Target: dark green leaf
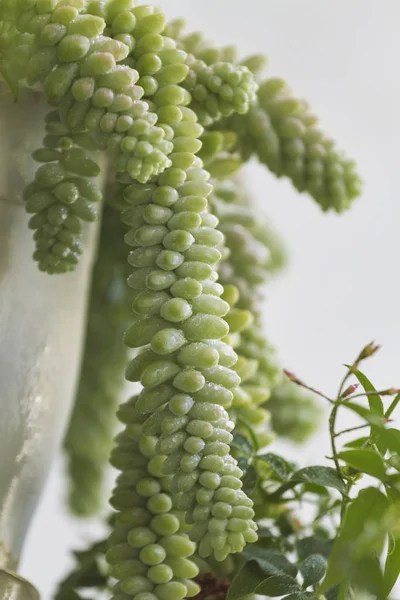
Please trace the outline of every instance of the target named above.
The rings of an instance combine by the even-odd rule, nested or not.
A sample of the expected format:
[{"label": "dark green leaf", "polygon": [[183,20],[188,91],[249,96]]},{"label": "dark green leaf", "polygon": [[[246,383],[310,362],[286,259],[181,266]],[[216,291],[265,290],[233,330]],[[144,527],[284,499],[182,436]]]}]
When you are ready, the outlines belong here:
[{"label": "dark green leaf", "polygon": [[256,561],[251,560],[245,563],[234,578],[228,592],[226,600],[237,600],[251,593],[253,593],[257,586],[264,580],[265,576]]},{"label": "dark green leaf", "polygon": [[287,559],[285,555],[278,551],[263,548],[255,544],[248,544],[242,552],[242,555],[246,556],[249,560],[255,560],[263,572],[265,576],[270,576],[279,572],[283,572],[293,577],[295,577],[297,573],[297,567]]},{"label": "dark green leaf", "polygon": [[[367,396],[369,406],[372,412],[378,415],[384,415],[384,407],[383,403],[379,394],[372,394]],[[375,388],[366,376],[360,371],[356,369],[351,369],[351,371],[356,377],[366,392],[376,392]]]},{"label": "dark green leaf", "polygon": [[384,462],[380,454],[371,449],[363,448],[365,449],[352,449],[343,451],[337,456],[351,466],[366,474],[370,475],[382,480],[386,479],[386,471]]},{"label": "dark green leaf", "polygon": [[333,544],[333,540],[327,539],[319,535],[315,535],[301,539],[296,542],[296,547],[299,558],[302,560],[313,554],[320,554],[328,559],[332,549]]},{"label": "dark green leaf", "polygon": [[[388,505],[388,499],[376,488],[370,487],[360,491],[357,497],[349,506],[346,513],[342,528],[334,544],[328,563],[327,573],[320,592],[322,592],[337,584],[343,584],[351,578],[350,568],[353,563],[354,551],[354,547],[360,536],[372,526],[379,523]],[[375,541],[375,545],[371,544],[369,548],[369,552],[378,551],[382,550]]]},{"label": "dark green leaf", "polygon": [[242,480],[243,486],[243,490],[248,496],[252,493],[257,483],[258,475],[256,470],[253,465],[249,464],[247,468],[244,473]]},{"label": "dark green leaf", "polygon": [[278,573],[271,576],[266,579],[255,588],[255,593],[272,597],[275,597],[302,591],[298,582],[294,578],[284,573]]},{"label": "dark green leaf", "polygon": [[322,555],[318,554],[312,554],[305,559],[300,566],[300,571],[303,578],[303,583],[305,588],[306,588],[319,582],[324,576],[326,572],[327,565],[327,561]]},{"label": "dark green leaf", "polygon": [[365,437],[363,437],[352,440],[344,444],[345,447],[356,448],[362,447],[369,439],[369,436]]},{"label": "dark green leaf", "polygon": [[307,492],[319,495],[320,496],[324,496],[329,497],[330,495],[328,489],[320,485],[318,485],[314,483],[305,483],[304,486],[304,492]]},{"label": "dark green leaf", "polygon": [[325,487],[335,488],[343,494],[346,492],[345,485],[343,481],[338,475],[336,470],[330,467],[322,466],[313,466],[304,468],[294,473],[289,481],[300,482],[304,482],[316,484]]},{"label": "dark green leaf", "polygon": [[242,428],[247,432],[250,444],[252,447],[252,454],[258,451],[259,449],[259,445],[258,440],[251,425],[250,425],[244,420],[240,418],[238,418],[236,423],[237,427],[241,427]]},{"label": "dark green leaf", "polygon": [[253,454],[253,449],[252,445],[248,439],[239,433],[235,433],[233,439],[231,443],[231,447],[236,449],[246,456],[251,457]]},{"label": "dark green leaf", "polygon": [[284,600],[307,600],[312,597],[313,597],[313,594],[308,592],[295,592],[297,593],[290,594],[284,597]]},{"label": "dark green leaf", "polygon": [[389,542],[384,572],[384,580],[383,582],[385,595],[387,596],[390,592],[394,586],[399,576],[400,572],[400,539],[390,534],[389,538]]},{"label": "dark green leaf", "polygon": [[269,464],[271,468],[278,477],[283,481],[287,480],[293,471],[293,468],[291,464],[279,455],[272,453],[268,453],[261,455],[257,456],[257,459],[265,462]]},{"label": "dark green leaf", "polygon": [[340,585],[335,585],[326,591],[325,596],[326,600],[338,600],[340,589]]}]

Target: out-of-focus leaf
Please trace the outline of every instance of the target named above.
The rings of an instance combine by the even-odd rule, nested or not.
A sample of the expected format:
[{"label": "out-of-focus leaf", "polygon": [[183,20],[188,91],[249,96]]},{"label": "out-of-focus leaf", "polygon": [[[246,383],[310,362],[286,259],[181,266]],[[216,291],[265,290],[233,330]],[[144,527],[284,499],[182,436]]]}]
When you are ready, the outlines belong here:
[{"label": "out-of-focus leaf", "polygon": [[390,451],[400,455],[400,431],[394,428],[390,428],[380,432],[380,436],[384,441],[387,447]]},{"label": "out-of-focus leaf", "polygon": [[354,440],[352,440],[344,444],[345,447],[353,448],[357,448],[361,447],[368,441],[369,437],[362,437]]},{"label": "out-of-focus leaf", "polygon": [[344,494],[346,490],[344,483],[338,475],[336,470],[330,467],[322,466],[313,466],[304,468],[294,473],[291,478],[291,481],[308,483],[312,483],[320,486],[333,488]]},{"label": "out-of-focus leaf", "polygon": [[296,543],[296,547],[300,560],[303,560],[309,556],[313,554],[318,554],[328,558],[331,552],[333,544],[333,540],[327,539],[319,535],[314,535],[298,540]]},{"label": "out-of-focus leaf", "polygon": [[290,476],[293,472],[293,468],[291,464],[282,457],[276,454],[272,453],[265,453],[267,454],[258,455],[257,459],[265,462],[269,464],[271,468],[274,472],[281,480],[286,481]]},{"label": "out-of-focus leaf", "polygon": [[[328,567],[326,576],[321,588],[321,593],[338,584],[343,584],[350,580],[352,576],[351,567],[363,558],[355,555],[356,544],[361,535],[367,531],[372,526],[376,526],[380,521],[384,513],[388,506],[388,498],[375,488],[370,487],[360,491],[357,497],[349,506],[346,513],[342,528],[334,544],[328,563]],[[364,556],[381,552],[381,539],[378,543],[370,544],[368,550]]]},{"label": "out-of-focus leaf", "polygon": [[249,464],[246,469],[242,478],[243,488],[244,492],[248,495],[252,493],[257,483],[258,477],[257,471],[253,465]]},{"label": "out-of-focus leaf", "polygon": [[245,547],[242,553],[245,556],[250,560],[255,560],[266,576],[270,576],[278,572],[283,572],[293,577],[295,577],[297,573],[297,567],[287,559],[285,555],[279,551],[262,548],[256,544],[250,544]]},{"label": "out-of-focus leaf", "polygon": [[256,588],[265,578],[264,574],[257,563],[252,560],[245,563],[234,578],[228,592],[226,600],[237,600],[251,593],[253,593]]},{"label": "out-of-focus leaf", "polygon": [[253,454],[253,449],[252,445],[248,439],[244,436],[238,433],[234,433],[233,439],[231,443],[231,447],[236,449],[246,456],[251,457]]},{"label": "out-of-focus leaf", "polygon": [[386,560],[385,563],[384,574],[384,578],[383,583],[385,595],[389,594],[393,588],[399,576],[400,572],[400,537],[394,536],[390,534]]},{"label": "out-of-focus leaf", "polygon": [[288,574],[282,572],[271,576],[266,579],[255,588],[255,593],[258,594],[273,597],[281,596],[297,592],[301,592],[301,588],[298,582]]}]

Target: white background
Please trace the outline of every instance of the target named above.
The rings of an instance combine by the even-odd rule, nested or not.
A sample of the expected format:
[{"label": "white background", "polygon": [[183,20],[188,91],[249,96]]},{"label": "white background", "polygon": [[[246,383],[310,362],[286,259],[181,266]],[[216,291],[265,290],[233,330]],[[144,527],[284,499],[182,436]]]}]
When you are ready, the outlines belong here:
[{"label": "white background", "polygon": [[[170,17],[187,16],[191,29],[205,30],[218,45],[236,43],[244,53],[265,52],[272,60],[268,75],[285,77],[301,97],[309,99],[315,112],[320,116],[322,127],[339,141],[340,147],[357,160],[365,185],[363,194],[349,213],[341,216],[323,214],[310,198],[296,194],[288,182],[277,181],[259,166],[249,168],[249,182],[272,221],[285,237],[291,260],[286,273],[270,287],[266,307],[268,335],[279,348],[284,365],[306,380],[332,394],[342,373],[341,364],[352,360],[363,345],[373,338],[384,346],[380,354],[368,364],[367,373],[379,387],[400,386],[400,355],[399,324],[400,285],[398,277],[400,205],[398,182],[400,166],[400,38],[399,34],[400,6],[396,0],[335,0],[215,0],[211,1],[166,0],[161,4]],[[53,587],[69,564],[68,551],[97,530],[75,522],[66,515],[63,504],[64,488],[60,460],[57,460],[29,535],[21,570],[41,591],[43,600],[50,600]],[[303,452],[305,462],[320,461],[321,452],[329,453],[325,430]]]}]

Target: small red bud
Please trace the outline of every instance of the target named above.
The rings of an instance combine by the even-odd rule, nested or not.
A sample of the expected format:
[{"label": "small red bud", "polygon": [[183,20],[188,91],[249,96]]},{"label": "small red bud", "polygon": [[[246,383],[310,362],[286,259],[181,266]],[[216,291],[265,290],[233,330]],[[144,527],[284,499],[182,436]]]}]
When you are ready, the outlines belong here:
[{"label": "small red bud", "polygon": [[340,398],[345,398],[352,394],[356,391],[359,386],[359,384],[352,384],[345,389],[341,395]]},{"label": "small red bud", "polygon": [[285,369],[283,371],[286,376],[294,383],[301,386],[304,386],[303,382],[299,379],[298,379],[296,375],[295,375],[291,372]]}]

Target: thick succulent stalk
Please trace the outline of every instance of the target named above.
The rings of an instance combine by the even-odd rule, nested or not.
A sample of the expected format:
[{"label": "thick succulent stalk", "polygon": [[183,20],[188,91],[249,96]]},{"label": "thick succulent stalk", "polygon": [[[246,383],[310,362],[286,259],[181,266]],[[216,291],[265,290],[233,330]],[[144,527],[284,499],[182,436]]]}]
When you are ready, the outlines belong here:
[{"label": "thick succulent stalk", "polygon": [[89,304],[85,346],[79,384],[74,407],[64,444],[68,462],[69,482],[69,504],[71,511],[80,516],[89,516],[95,514],[103,504],[103,484],[104,474],[113,443],[114,432],[116,428],[116,412],[124,382],[124,373],[128,356],[128,349],[122,342],[123,334],[129,323],[130,304],[128,291],[126,287],[125,246],[123,241],[124,227],[117,212],[106,205],[103,210],[97,258],[93,269],[91,294]]}]

